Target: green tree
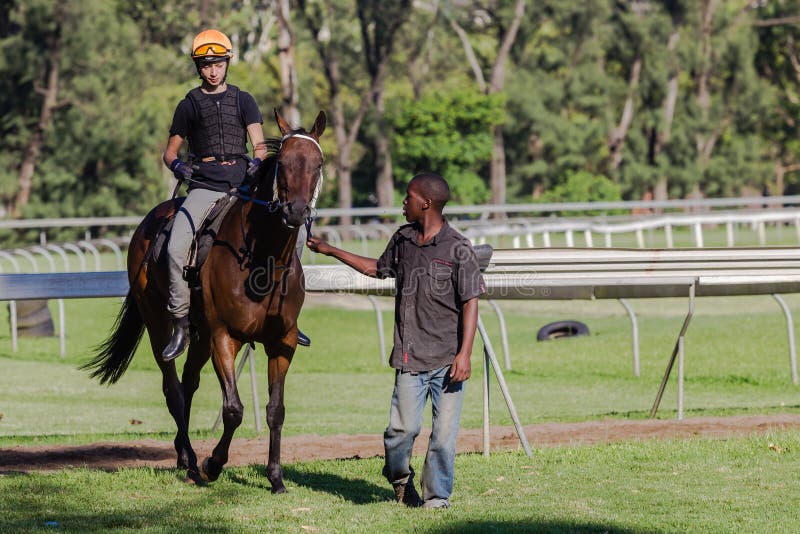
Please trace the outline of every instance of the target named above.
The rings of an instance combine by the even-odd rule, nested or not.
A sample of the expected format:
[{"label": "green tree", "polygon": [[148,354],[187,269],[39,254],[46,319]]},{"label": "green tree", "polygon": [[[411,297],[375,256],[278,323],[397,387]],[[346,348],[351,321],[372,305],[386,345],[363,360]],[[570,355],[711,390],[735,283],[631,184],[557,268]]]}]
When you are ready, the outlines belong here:
[{"label": "green tree", "polygon": [[[94,216],[142,213],[164,196],[165,192],[160,156],[174,103],[186,90],[174,82],[177,73],[185,73],[184,79],[191,78],[185,58],[178,58],[177,53],[143,37],[142,28],[116,2],[84,1],[24,0],[17,3],[11,11],[12,29],[3,37],[0,64],[5,72],[0,107],[9,110],[8,120],[1,127],[8,142],[1,156],[5,163],[0,180],[4,202],[24,217]],[[167,97],[173,104],[166,106]]]},{"label": "green tree", "polygon": [[469,204],[486,202],[491,195],[486,180],[481,177],[491,157],[493,142],[492,128],[501,124],[503,117],[504,98],[501,94],[488,95],[466,89],[445,92],[431,92],[416,100],[407,100],[397,103],[397,111],[392,117],[392,123],[395,134],[393,142],[393,154],[398,182],[405,186],[414,174],[425,171],[435,172],[444,176],[449,182],[455,202]]},{"label": "green tree", "polygon": [[[539,200],[546,203],[557,202],[606,202],[622,200],[620,186],[605,176],[599,175],[594,175],[587,171],[569,172],[564,181],[555,187],[546,191]],[[609,211],[601,211],[588,210],[587,215],[609,214]]]}]

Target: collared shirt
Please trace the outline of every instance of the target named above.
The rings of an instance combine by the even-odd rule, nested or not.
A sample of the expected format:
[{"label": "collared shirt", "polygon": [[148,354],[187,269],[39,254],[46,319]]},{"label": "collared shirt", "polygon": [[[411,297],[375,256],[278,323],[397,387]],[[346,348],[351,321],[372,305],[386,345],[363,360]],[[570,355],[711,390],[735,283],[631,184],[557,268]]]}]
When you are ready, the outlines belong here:
[{"label": "collared shirt", "polygon": [[463,303],[486,292],[476,256],[468,240],[445,222],[441,230],[429,241],[419,244],[417,228],[411,224],[401,226],[391,239],[377,263],[377,276],[381,278],[396,277],[394,345],[390,360],[391,367],[405,371],[420,372],[433,370],[451,364],[461,345]]}]

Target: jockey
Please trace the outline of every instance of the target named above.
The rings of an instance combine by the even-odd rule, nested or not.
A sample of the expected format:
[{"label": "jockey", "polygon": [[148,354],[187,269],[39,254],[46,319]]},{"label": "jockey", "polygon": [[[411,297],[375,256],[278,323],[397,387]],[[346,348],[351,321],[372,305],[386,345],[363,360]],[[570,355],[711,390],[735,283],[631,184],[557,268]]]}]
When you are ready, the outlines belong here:
[{"label": "jockey", "polygon": [[[182,354],[189,342],[189,316],[190,290],[183,276],[183,270],[194,235],[212,205],[230,189],[239,187],[248,175],[253,175],[266,155],[262,125],[263,119],[255,100],[250,94],[226,82],[228,68],[232,54],[232,44],[228,37],[220,31],[210,29],[200,32],[194,39],[191,54],[202,84],[191,90],[175,109],[163,160],[179,182],[188,181],[188,194],[176,216],[168,244],[169,270],[169,297],[167,310],[172,319],[173,335],[162,354],[162,361],[170,361]],[[178,157],[178,151],[187,139],[192,160],[189,164]],[[248,137],[254,149],[253,159],[248,168],[246,141]],[[307,346],[311,341],[299,332],[298,343]]]}]

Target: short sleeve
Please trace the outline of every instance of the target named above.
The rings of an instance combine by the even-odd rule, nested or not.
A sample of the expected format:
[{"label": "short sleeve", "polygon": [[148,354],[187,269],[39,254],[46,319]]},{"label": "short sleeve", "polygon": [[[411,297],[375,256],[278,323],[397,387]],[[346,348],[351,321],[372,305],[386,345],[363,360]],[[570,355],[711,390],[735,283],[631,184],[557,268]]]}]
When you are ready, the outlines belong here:
[{"label": "short sleeve", "polygon": [[460,242],[455,250],[455,254],[458,267],[458,277],[456,283],[456,290],[459,302],[463,302],[479,296],[486,292],[485,283],[481,273],[476,255],[471,245],[467,242]]},{"label": "short sleeve", "polygon": [[376,277],[381,279],[390,278],[395,278],[397,275],[397,250],[398,244],[397,233],[390,240],[385,250],[377,260],[377,266]]},{"label": "short sleeve", "polygon": [[240,91],[240,103],[243,117],[244,125],[247,126],[254,123],[263,124],[263,118],[259,109],[252,95],[244,91]]},{"label": "short sleeve", "polygon": [[169,133],[170,137],[178,135],[185,139],[188,138],[190,130],[190,126],[194,111],[192,104],[188,99],[184,98],[177,106],[174,113],[172,122]]}]

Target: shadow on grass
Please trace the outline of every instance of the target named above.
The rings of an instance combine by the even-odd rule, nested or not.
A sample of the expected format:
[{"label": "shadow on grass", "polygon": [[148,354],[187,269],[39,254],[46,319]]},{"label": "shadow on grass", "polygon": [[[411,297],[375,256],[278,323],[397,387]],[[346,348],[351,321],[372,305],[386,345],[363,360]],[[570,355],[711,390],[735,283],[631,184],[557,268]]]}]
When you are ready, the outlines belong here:
[{"label": "shadow on grass", "polygon": [[[352,479],[329,473],[308,472],[291,465],[283,467],[284,479],[298,485],[317,491],[322,491],[342,498],[354,504],[371,504],[393,499],[394,494],[389,487],[378,486],[361,479]],[[263,471],[266,478],[266,468]]]},{"label": "shadow on grass", "polygon": [[117,470],[121,465],[132,464],[138,461],[156,461],[167,460],[176,456],[174,449],[169,445],[143,445],[119,443],[120,444],[95,444],[65,447],[55,446],[42,449],[28,450],[21,448],[0,449],[0,472],[15,472],[45,469],[52,470],[75,466],[112,471]]},{"label": "shadow on grass", "polygon": [[242,525],[228,524],[224,514],[209,519],[196,511],[214,509],[216,498],[211,499],[206,492],[196,492],[192,498],[183,498],[164,504],[157,495],[138,494],[135,489],[130,490],[135,498],[128,496],[116,500],[113,496],[106,500],[103,496],[93,494],[91,489],[82,487],[70,489],[58,480],[39,477],[23,491],[5,493],[0,504],[0,532],[50,532],[103,533],[115,531],[138,532],[147,530],[161,532],[179,533],[210,532],[215,533],[242,532]]},{"label": "shadow on grass", "polygon": [[523,521],[461,521],[453,522],[441,527],[424,528],[419,532],[432,533],[478,533],[482,534],[493,533],[519,533],[524,532],[549,533],[590,533],[647,534],[659,532],[655,530],[631,529],[623,528],[613,525],[597,523],[598,524],[563,521],[539,521],[533,520],[529,522]]}]

